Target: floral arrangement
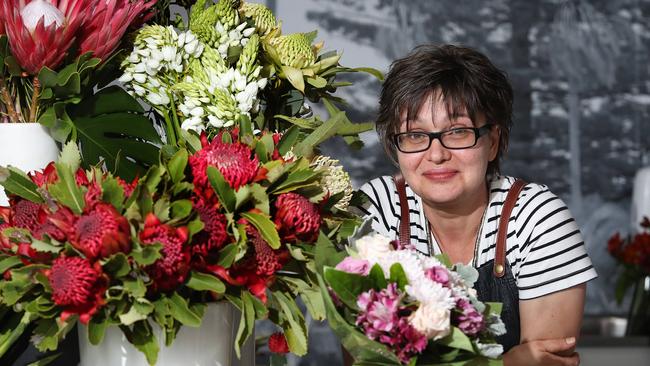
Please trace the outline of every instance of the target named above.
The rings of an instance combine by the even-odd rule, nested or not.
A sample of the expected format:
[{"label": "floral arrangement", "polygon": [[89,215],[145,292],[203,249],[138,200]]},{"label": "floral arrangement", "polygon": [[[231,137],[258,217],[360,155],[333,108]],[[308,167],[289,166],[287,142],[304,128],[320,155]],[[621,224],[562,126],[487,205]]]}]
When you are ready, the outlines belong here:
[{"label": "floral arrangement", "polygon": [[92,71],[111,58],[117,50],[127,30],[140,25],[153,15],[151,11],[157,0],[5,0],[0,5],[0,122],[52,122],[52,116],[56,103],[60,111],[63,104],[79,102],[82,87],[93,87],[88,79]]},{"label": "floral arrangement", "polygon": [[[99,344],[107,327],[119,326],[126,336],[154,365],[158,350],[151,325],[162,328],[166,344],[170,345],[181,326],[199,326],[205,306],[213,301],[228,301],[243,312],[235,346],[237,351],[253,330],[255,319],[269,318],[283,330],[270,338],[274,350],[304,355],[307,351],[307,329],[296,299],[301,298],[314,320],[326,318],[317,276],[316,253],[324,243],[344,241],[355,229],[359,219],[345,210],[353,200],[349,176],[335,160],[319,154],[318,145],[329,138],[340,135],[352,148],[360,145],[359,133],[373,128],[372,123],[353,124],[336,105],[345,102],[332,93],[349,83],[335,80],[341,72],[366,72],[382,77],[377,71],[366,68],[352,69],[339,65],[340,53],[322,51],[323,43],[315,43],[316,32],[284,35],[272,12],[262,5],[233,0],[166,1],[122,0],[31,0],[59,9],[66,21],[46,23],[50,13],[42,13],[36,31],[67,35],[73,40],[49,51],[76,61],[57,72],[57,66],[45,65],[36,77],[16,79],[55,86],[41,91],[38,120],[51,128],[54,137],[66,144],[59,161],[48,166],[43,172],[27,175],[14,168],[0,168],[0,183],[10,195],[10,206],[1,209],[0,310],[11,308],[23,317],[7,338],[0,335],[0,356],[22,331],[35,325],[32,339],[39,350],[53,350],[77,320],[87,325],[89,341]],[[89,31],[93,52],[75,53]],[[314,114],[311,106],[321,103],[330,116],[325,120]],[[2,3],[0,19],[11,13],[27,17]],[[91,28],[70,28],[74,18]],[[171,20],[171,7],[187,16]],[[123,86],[105,86],[117,78]],[[129,37],[123,37],[128,29],[136,29]]]},{"label": "floral arrangement", "polygon": [[253,135],[242,130],[220,134],[209,143],[204,135],[201,148],[192,154],[182,149],[135,181],[129,183],[98,168],[83,171],[74,144],[67,145],[59,161],[48,166],[43,172],[28,176],[12,167],[5,171],[4,189],[13,194],[10,207],[2,208],[3,230],[0,264],[5,280],[0,285],[0,300],[4,305],[22,308],[36,323],[35,335],[36,345],[41,350],[56,349],[57,343],[77,320],[87,325],[91,343],[100,343],[106,326],[117,325],[153,365],[156,361],[157,343],[150,324],[155,323],[163,329],[167,344],[171,343],[180,325],[199,326],[206,303],[218,300],[229,300],[243,312],[238,345],[252,333],[254,318],[264,318],[271,312],[276,323],[286,331],[289,350],[299,354],[306,353],[306,331],[300,323],[302,315],[293,298],[301,295],[307,304],[318,304],[320,293],[308,280],[315,275],[312,260],[318,235],[336,235],[341,225],[354,223],[354,217],[335,207],[348,196],[345,191],[330,191],[321,183],[328,175],[327,169],[313,167],[308,160],[287,153],[286,139],[276,134]]},{"label": "floral arrangement", "polygon": [[623,267],[623,271],[617,282],[616,293],[616,300],[621,303],[629,287],[645,277],[650,275],[650,219],[645,216],[640,224],[642,230],[626,238],[621,237],[620,233],[614,234],[609,240],[607,244],[607,250]]},{"label": "floral arrangement", "polygon": [[457,362],[479,362],[499,364],[503,348],[494,338],[505,333],[505,327],[499,316],[500,304],[479,302],[472,287],[478,276],[477,270],[457,263],[453,268],[445,257],[427,257],[411,248],[398,248],[396,243],[378,234],[370,234],[355,240],[352,247],[347,248],[348,254],[334,267],[324,266],[322,291],[325,299],[329,323],[357,364],[410,365],[445,365]]}]

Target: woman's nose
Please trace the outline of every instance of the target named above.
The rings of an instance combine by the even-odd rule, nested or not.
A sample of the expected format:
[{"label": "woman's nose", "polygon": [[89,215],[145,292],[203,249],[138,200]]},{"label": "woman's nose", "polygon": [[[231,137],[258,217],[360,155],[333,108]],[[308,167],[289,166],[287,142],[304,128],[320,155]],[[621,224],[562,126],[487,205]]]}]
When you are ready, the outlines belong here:
[{"label": "woman's nose", "polygon": [[426,153],[429,160],[437,164],[444,162],[450,159],[451,155],[450,150],[444,147],[439,139],[433,139],[429,148]]}]

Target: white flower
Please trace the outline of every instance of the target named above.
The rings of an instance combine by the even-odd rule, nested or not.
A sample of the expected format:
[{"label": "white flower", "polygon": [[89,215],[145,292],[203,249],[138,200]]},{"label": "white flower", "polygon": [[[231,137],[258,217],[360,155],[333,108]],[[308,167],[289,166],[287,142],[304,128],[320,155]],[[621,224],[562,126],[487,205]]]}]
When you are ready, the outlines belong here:
[{"label": "white flower", "polygon": [[450,332],[450,311],[446,309],[439,307],[434,304],[422,304],[409,318],[410,324],[417,330],[429,339],[437,340],[447,336]]},{"label": "white flower", "polygon": [[158,92],[160,93],[151,92],[146,97],[149,102],[154,105],[166,105],[170,103],[170,100],[166,93]]},{"label": "white flower", "polygon": [[204,112],[203,108],[201,107],[196,107],[191,110],[190,110],[189,114],[193,116],[194,117],[199,117],[203,116]]},{"label": "white flower", "polygon": [[355,246],[360,258],[372,261],[376,261],[380,258],[388,254],[392,251],[391,240],[379,234],[375,233],[356,239],[354,243]]},{"label": "white flower", "polygon": [[[426,304],[450,310],[455,306],[456,302],[450,289],[442,286],[442,285],[425,277],[423,271],[421,277],[416,274],[411,274],[411,276],[419,278],[412,280],[409,277],[409,285],[407,285],[405,289],[409,296],[419,301],[423,304]],[[410,269],[404,268],[408,278],[409,276]]]},{"label": "white flower", "polygon": [[129,81],[133,80],[133,74],[126,72],[123,75],[122,74],[118,80],[119,82],[124,83],[131,82]]},{"label": "white flower", "polygon": [[181,125],[181,128],[185,130],[194,130],[200,133],[203,129],[204,131],[204,126],[200,118],[196,117],[192,117],[184,120]]},{"label": "white flower", "polygon": [[37,25],[40,20],[43,19],[44,26],[47,27],[54,23],[57,28],[63,25],[65,21],[65,14],[50,2],[43,0],[34,0],[22,8],[20,12],[24,25],[30,32],[34,32]]}]

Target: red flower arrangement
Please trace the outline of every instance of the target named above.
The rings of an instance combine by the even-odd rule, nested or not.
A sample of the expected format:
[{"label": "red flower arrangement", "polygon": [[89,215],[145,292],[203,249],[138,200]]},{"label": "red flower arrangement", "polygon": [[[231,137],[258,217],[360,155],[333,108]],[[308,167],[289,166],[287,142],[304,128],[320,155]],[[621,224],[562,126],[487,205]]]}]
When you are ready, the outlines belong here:
[{"label": "red flower arrangement", "polygon": [[[0,259],[6,280],[0,283],[0,305],[34,307],[36,319],[36,346],[43,350],[51,349],[57,335],[37,333],[41,329],[56,327],[63,332],[75,321],[124,325],[132,329],[149,326],[146,320],[157,322],[169,336],[174,336],[183,320],[178,314],[193,312],[201,316],[194,304],[220,300],[230,300],[245,313],[264,318],[272,311],[274,321],[285,331],[305,333],[305,328],[295,321],[300,311],[294,299],[300,295],[308,305],[316,303],[320,295],[316,281],[315,244],[320,234],[334,237],[351,234],[340,232],[341,227],[354,228],[357,217],[332,208],[339,198],[329,195],[320,182],[322,173],[313,169],[309,160],[297,156],[286,160],[280,157],[281,139],[265,134],[254,136],[249,128],[215,137],[210,143],[204,135],[202,148],[193,153],[181,148],[131,184],[95,168],[86,171],[77,168],[80,162],[68,158],[79,154],[62,154],[62,160],[28,176],[11,167],[3,184],[11,199],[10,207],[0,208]],[[306,353],[306,344],[286,343],[278,342],[281,352]],[[171,305],[170,322],[156,312]],[[311,307],[313,318],[324,319],[324,311]],[[151,363],[155,362],[156,352],[147,349],[145,353]],[[253,329],[243,324],[244,330],[239,336],[246,338]],[[77,150],[71,142],[64,149]],[[152,334],[145,342],[157,342]],[[272,148],[257,146],[271,142]],[[38,300],[38,308],[30,304]]]},{"label": "red flower arrangement", "polygon": [[607,250],[624,268],[623,272],[617,284],[616,295],[617,300],[621,302],[628,287],[641,278],[650,275],[650,218],[644,217],[641,223],[641,231],[625,239],[618,233],[614,234],[609,240],[607,244]]}]

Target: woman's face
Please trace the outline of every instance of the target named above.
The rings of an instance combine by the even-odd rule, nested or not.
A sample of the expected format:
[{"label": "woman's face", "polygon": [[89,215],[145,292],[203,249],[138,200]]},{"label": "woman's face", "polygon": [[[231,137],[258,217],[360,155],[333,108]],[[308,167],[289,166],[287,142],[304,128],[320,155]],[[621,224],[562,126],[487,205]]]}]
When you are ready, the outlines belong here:
[{"label": "woman's face", "polygon": [[[489,132],[478,138],[476,145],[470,148],[458,150],[448,149],[442,146],[439,139],[433,140],[428,150],[416,153],[404,153],[397,151],[398,162],[402,173],[409,185],[424,201],[429,207],[441,207],[468,204],[486,198],[486,175],[488,163],[496,157],[498,150],[499,133],[498,128],[492,127]],[[485,117],[480,113],[474,125],[468,115],[462,113],[454,118],[449,116],[443,99],[439,93],[434,93],[431,97],[427,97],[418,112],[416,117],[407,123],[405,114],[403,114],[400,132],[413,131],[438,132],[461,127],[480,127],[486,124]]]}]

